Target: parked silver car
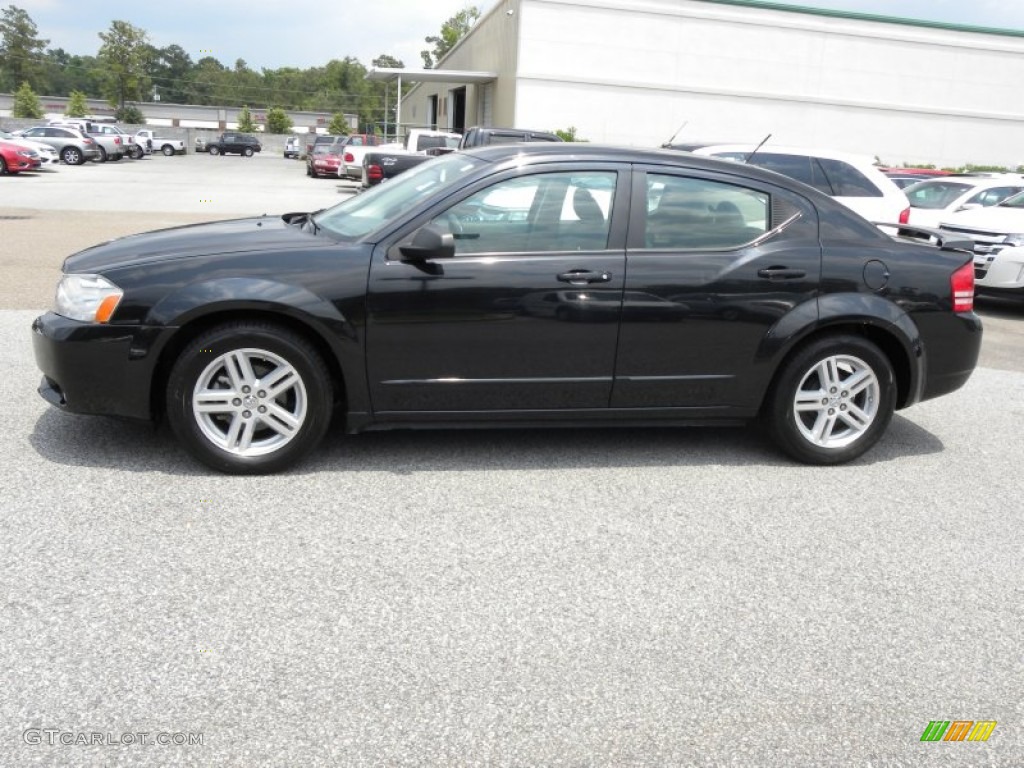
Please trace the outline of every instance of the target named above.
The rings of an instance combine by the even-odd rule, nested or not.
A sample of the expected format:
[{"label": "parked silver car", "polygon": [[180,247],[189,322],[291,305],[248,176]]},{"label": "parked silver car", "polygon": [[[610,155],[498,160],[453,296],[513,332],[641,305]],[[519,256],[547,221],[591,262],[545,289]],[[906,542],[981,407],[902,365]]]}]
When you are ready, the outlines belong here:
[{"label": "parked silver car", "polygon": [[101,158],[101,153],[98,145],[94,139],[73,128],[54,126],[38,126],[14,132],[14,135],[48,144],[56,149],[62,161],[69,165],[80,165],[90,160],[97,160]]}]

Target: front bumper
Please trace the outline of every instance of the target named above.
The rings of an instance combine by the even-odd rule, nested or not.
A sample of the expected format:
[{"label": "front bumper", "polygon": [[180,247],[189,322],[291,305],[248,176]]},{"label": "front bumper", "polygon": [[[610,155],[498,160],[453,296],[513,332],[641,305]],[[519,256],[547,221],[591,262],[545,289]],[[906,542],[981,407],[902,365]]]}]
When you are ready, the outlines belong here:
[{"label": "front bumper", "polygon": [[986,253],[976,253],[974,258],[975,278],[976,289],[983,291],[989,290],[996,291],[1017,291],[1024,292],[1024,247],[1007,247],[999,250],[992,250]]},{"label": "front bumper", "polygon": [[39,389],[40,395],[54,406],[75,413],[119,416],[147,420],[152,418],[151,390],[155,361],[147,352],[158,334],[167,329],[91,324],[77,321],[49,312],[35,319],[32,325],[32,336],[35,360],[44,377]]}]

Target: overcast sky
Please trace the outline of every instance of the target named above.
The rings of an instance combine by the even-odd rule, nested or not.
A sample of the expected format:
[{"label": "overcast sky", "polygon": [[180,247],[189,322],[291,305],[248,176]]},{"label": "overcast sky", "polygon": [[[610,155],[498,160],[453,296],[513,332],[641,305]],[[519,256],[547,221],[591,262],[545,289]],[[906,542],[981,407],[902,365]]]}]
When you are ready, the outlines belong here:
[{"label": "overcast sky", "polygon": [[[101,43],[96,33],[108,28],[113,19],[125,20],[145,30],[156,47],[179,44],[196,60],[211,54],[228,67],[241,57],[253,69],[293,66],[301,68],[323,65],[333,58],[353,56],[368,66],[380,53],[398,57],[409,67],[421,67],[420,51],[428,47],[423,38],[438,33],[443,22],[462,9],[474,5],[486,11],[502,0],[350,0],[304,3],[277,0],[124,0],[114,3],[73,0],[16,0],[12,3],[0,2],[5,7],[12,4],[27,11],[39,28],[39,36],[72,54],[95,55]],[[1008,29],[1024,30],[1024,0],[808,0],[791,4]]]}]

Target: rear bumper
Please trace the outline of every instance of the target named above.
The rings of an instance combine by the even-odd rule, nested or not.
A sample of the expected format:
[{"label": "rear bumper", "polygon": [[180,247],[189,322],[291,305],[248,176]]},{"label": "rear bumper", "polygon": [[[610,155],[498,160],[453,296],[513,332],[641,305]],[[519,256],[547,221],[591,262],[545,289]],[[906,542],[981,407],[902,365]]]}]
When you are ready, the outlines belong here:
[{"label": "rear bumper", "polygon": [[962,387],[968,380],[976,367],[981,348],[983,333],[982,322],[979,316],[972,312],[955,314],[947,312],[933,312],[924,316],[915,315],[914,319],[922,331],[922,339],[936,339],[939,343],[929,344],[925,350],[925,375],[920,400],[928,400],[954,391]]},{"label": "rear bumper", "polygon": [[144,352],[152,339],[153,329],[99,325],[74,321],[51,312],[36,318],[32,325],[32,337],[35,360],[43,375],[39,390],[40,395],[54,406],[73,413],[121,416],[137,419],[151,419],[151,387],[154,364],[152,358]]}]

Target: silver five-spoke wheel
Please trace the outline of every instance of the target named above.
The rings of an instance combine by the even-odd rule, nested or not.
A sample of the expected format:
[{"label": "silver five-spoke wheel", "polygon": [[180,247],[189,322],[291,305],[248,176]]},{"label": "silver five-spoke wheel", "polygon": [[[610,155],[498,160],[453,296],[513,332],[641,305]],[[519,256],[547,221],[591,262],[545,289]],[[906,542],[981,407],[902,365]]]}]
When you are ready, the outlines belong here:
[{"label": "silver five-spoke wheel", "polygon": [[260,456],[277,450],[295,437],[307,417],[307,395],[304,383],[293,366],[281,357],[263,349],[245,348],[233,350],[216,358],[201,373],[194,388],[192,400],[193,414],[202,433],[212,442],[227,452],[243,457]]},{"label": "silver five-spoke wheel", "polygon": [[196,458],[221,471],[243,474],[272,472],[289,467],[318,444],[330,424],[334,403],[333,381],[325,362],[310,338],[270,322],[250,321],[221,324],[194,338],[180,350],[169,373],[166,394],[166,411],[169,423],[180,440]]},{"label": "silver five-spoke wheel", "polygon": [[781,448],[794,458],[811,464],[839,464],[860,456],[877,442],[890,422],[897,398],[897,386],[892,363],[882,349],[871,340],[850,334],[838,334],[811,340],[795,352],[783,363],[772,384],[763,412],[769,432]]},{"label": "silver five-spoke wheel", "polygon": [[851,355],[835,355],[820,361],[807,372],[798,386],[794,401],[793,413],[799,430],[810,443],[826,448],[842,448],[857,440],[873,423],[878,413],[880,386],[874,371],[863,360]]}]

